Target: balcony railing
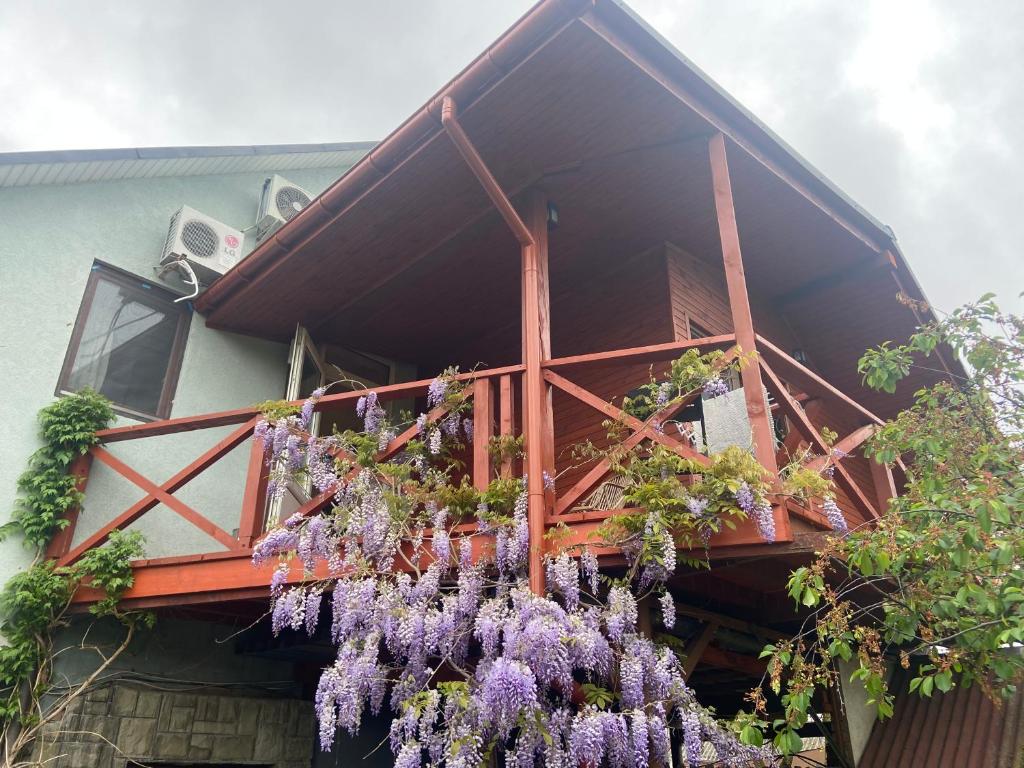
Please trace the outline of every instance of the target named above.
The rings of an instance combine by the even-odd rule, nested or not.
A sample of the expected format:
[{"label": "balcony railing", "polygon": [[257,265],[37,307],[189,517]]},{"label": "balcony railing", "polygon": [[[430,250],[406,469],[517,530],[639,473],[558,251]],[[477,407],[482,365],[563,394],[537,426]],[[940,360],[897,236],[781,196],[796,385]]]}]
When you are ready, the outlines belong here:
[{"label": "balcony railing", "polygon": [[[74,562],[90,549],[102,545],[113,531],[129,526],[161,505],[220,544],[222,551],[183,554],[138,562],[136,585],[127,597],[147,606],[178,602],[235,599],[265,594],[270,574],[253,569],[248,562],[252,546],[266,528],[268,470],[261,441],[251,439],[261,415],[254,407],[104,430],[99,435],[100,441],[75,467],[84,491],[91,466],[98,462],[139,489],[143,496],[76,543],[77,512],[72,513],[69,526],[54,539],[49,552],[63,566]],[[699,464],[709,460],[686,436],[656,430],[655,422],[688,405],[677,402],[644,422],[624,412],[613,402],[688,349],[736,351],[734,336],[717,337],[552,359],[542,365],[549,401],[542,444],[545,468],[558,478],[554,490],[548,491],[546,524],[568,524],[574,539],[583,541],[599,523],[622,506],[605,509],[592,503],[596,492],[610,475],[609,461],[597,459],[578,467],[566,454],[566,447],[583,439],[607,439],[602,421],[614,418],[626,427],[620,445],[627,448],[649,440]],[[882,422],[870,412],[764,339],[759,339],[759,361],[774,413],[785,416],[793,431],[779,447],[780,457],[791,447],[808,447],[820,466],[831,455],[839,504],[853,525],[870,522],[894,492],[891,472],[855,454],[855,450]],[[506,459],[496,467],[490,451],[491,437],[520,435],[523,365],[460,373],[473,409],[473,439],[465,454],[466,476],[481,490],[498,474],[510,476],[522,473],[521,462]],[[111,444],[231,426],[236,428],[162,483],[157,483],[108,450]],[[175,494],[245,442],[251,443],[236,528],[231,532]],[[779,497],[776,506],[777,522],[793,515],[822,530],[829,525],[814,503],[803,506]],[[424,397],[429,379],[375,388],[380,402]],[[712,547],[763,545],[752,522],[714,537]],[[353,409],[361,391],[328,394],[315,407],[323,413]],[[392,440],[379,455],[381,461],[400,452],[417,433],[414,425]],[[315,494],[300,505],[298,512],[311,515],[330,505],[333,493]],[[844,437],[829,446],[822,437],[822,426],[851,425]],[[101,502],[88,496],[90,515]],[[95,597],[84,589],[78,598],[85,602]]]}]

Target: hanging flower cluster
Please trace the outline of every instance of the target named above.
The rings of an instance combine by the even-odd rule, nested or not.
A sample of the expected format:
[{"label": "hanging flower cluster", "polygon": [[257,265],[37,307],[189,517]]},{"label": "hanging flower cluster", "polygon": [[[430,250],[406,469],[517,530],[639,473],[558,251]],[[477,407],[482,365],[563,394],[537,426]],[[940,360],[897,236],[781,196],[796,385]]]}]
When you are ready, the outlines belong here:
[{"label": "hanging flower cluster", "polygon": [[[357,404],[365,430],[320,438],[306,434],[319,392],[295,415],[282,416],[259,429],[274,466],[309,476],[319,491],[333,491],[332,506],[309,518],[295,516],[267,534],[253,550],[254,564],[278,561],[271,583],[273,630],[316,632],[323,612],[337,650],[336,661],[323,671],[315,697],[321,747],[330,749],[340,728],[355,735],[365,714],[390,709],[394,714],[389,743],[399,768],[428,765],[475,768],[500,751],[507,766],[646,768],[652,760],[668,762],[670,728],[682,733],[689,765],[698,765],[702,743],[711,742],[722,765],[769,764],[774,759],[769,750],[747,746],[698,704],[675,655],[638,632],[638,599],[658,594],[665,626],[674,623],[674,604],[664,584],[676,567],[676,541],[657,511],[648,514],[626,577],[614,580],[601,574],[594,551],[561,552],[546,559],[547,595],[531,593],[526,578],[529,537],[525,478],[498,478],[482,493],[456,479],[454,455],[472,430],[461,414],[464,397],[452,375],[434,380],[428,391],[430,414],[418,417],[418,436],[383,460],[395,432],[373,392]],[[293,579],[287,564],[296,556],[303,565],[304,579]]]}]

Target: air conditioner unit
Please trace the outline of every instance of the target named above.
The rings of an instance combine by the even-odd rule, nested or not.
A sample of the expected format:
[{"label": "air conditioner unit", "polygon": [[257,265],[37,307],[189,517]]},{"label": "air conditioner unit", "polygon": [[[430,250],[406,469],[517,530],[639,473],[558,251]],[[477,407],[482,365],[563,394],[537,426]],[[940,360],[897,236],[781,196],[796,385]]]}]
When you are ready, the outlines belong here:
[{"label": "air conditioner unit", "polygon": [[166,265],[172,262],[184,260],[192,267],[201,283],[208,284],[237,264],[243,257],[244,237],[243,233],[187,206],[183,206],[172,216],[160,264]]},{"label": "air conditioner unit", "polygon": [[278,175],[266,179],[263,187],[256,229],[257,244],[270,235],[286,222],[290,220],[309,204],[313,196],[301,188]]}]

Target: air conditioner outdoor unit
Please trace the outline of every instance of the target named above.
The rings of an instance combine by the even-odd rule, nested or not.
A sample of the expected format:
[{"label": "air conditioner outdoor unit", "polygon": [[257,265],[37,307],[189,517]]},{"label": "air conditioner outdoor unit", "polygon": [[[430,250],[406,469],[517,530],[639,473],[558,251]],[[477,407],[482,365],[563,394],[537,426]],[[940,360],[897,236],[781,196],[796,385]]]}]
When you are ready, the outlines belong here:
[{"label": "air conditioner outdoor unit", "polygon": [[208,284],[237,264],[242,259],[244,240],[243,233],[187,206],[183,206],[172,216],[160,264],[166,265],[172,262],[184,260],[192,267],[201,283]]},{"label": "air conditioner outdoor unit", "polygon": [[257,217],[256,238],[258,243],[270,235],[286,222],[290,220],[309,204],[313,196],[301,188],[278,175],[274,175],[266,180],[263,187],[259,212]]}]

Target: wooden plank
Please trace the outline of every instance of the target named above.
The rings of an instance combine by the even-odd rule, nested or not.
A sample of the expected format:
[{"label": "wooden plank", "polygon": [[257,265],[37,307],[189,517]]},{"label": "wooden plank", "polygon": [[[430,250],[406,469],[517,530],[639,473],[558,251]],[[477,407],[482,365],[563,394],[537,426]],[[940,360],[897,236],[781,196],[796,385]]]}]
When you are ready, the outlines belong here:
[{"label": "wooden plank", "polygon": [[670,360],[693,348],[712,350],[724,348],[735,342],[735,335],[729,334],[698,339],[678,341],[617,350],[555,358],[544,362],[544,368],[551,369],[600,364],[619,363],[644,363]]},{"label": "wooden plank", "polygon": [[[67,554],[71,547],[80,511],[79,505],[74,505],[67,510],[64,517],[69,522],[66,527],[56,533],[50,541],[46,549],[46,558],[58,560]],[[76,490],[81,494],[85,493],[92,462],[92,454],[87,452],[74,460],[69,469],[69,474],[77,477]]]},{"label": "wooden plank", "polygon": [[763,660],[719,648],[710,644],[704,651],[701,658],[702,662],[714,667],[736,671],[755,678],[762,676],[767,667],[767,660]]},{"label": "wooden plank", "polygon": [[486,378],[476,379],[473,386],[473,483],[476,490],[485,491],[491,479],[490,442],[493,433],[492,396],[491,380]]},{"label": "wooden plank", "polygon": [[670,449],[683,457],[705,465],[709,463],[708,458],[690,447],[656,430],[652,425],[670,414],[686,406],[700,396],[699,390],[660,410],[645,422],[641,421],[583,388],[566,379],[553,371],[545,371],[544,376],[547,381],[561,390],[614,419],[621,421],[632,430],[642,432],[643,436]]},{"label": "wooden plank", "polygon": [[[728,165],[724,134],[718,132],[711,137],[708,144],[715,204],[730,307],[737,344],[745,355],[756,352],[755,335],[746,283]],[[759,366],[749,364],[742,367],[740,373],[753,439],[755,457],[775,478],[778,474],[773,432],[763,393],[763,386]],[[788,538],[788,518],[784,523],[783,538]]]},{"label": "wooden plank", "polygon": [[685,616],[731,629],[760,638],[772,640],[779,640],[786,639],[791,636],[782,632],[723,614],[696,607],[676,603],[676,612],[677,616]]},{"label": "wooden plank", "polygon": [[762,336],[757,336],[758,349],[762,356],[772,357],[774,363],[781,363],[780,370],[785,372],[790,381],[809,391],[827,395],[840,401],[864,415],[873,423],[880,426],[885,423],[882,419],[815,373],[801,364]]},{"label": "wooden plank", "polygon": [[[827,455],[831,450],[812,423],[803,409],[793,398],[767,362],[761,359],[759,364],[768,380],[770,388],[785,412],[794,422],[805,437],[812,442],[816,450]],[[842,465],[836,463],[834,476],[836,483],[850,498],[858,506],[872,518],[877,518],[878,514],[861,489]]]},{"label": "wooden plank", "polygon": [[[161,485],[160,489],[168,493],[173,493],[196,477],[209,466],[228,453],[247,439],[258,421],[258,418],[252,418],[212,447],[190,464]],[[59,560],[59,565],[64,566],[72,564],[88,550],[105,542],[112,531],[128,526],[160,502],[151,494],[137,502],[131,507],[98,531],[89,536],[85,540]]]},{"label": "wooden plank", "polygon": [[241,513],[238,536],[239,544],[243,547],[251,547],[253,543],[262,533],[265,522],[268,478],[268,469],[265,459],[265,449],[262,440],[253,439],[251,449]]},{"label": "wooden plank", "polygon": [[91,450],[94,457],[171,509],[203,532],[212,537],[229,549],[237,548],[238,540],[202,515],[99,446],[94,446]]},{"label": "wooden plank", "polygon": [[[821,471],[829,461],[830,456],[834,457],[835,453],[851,454],[877,431],[877,426],[873,424],[868,424],[854,431],[832,445],[829,454],[814,457],[806,463],[807,467],[815,471]],[[834,458],[834,463],[842,459]]]},{"label": "wooden plank", "polygon": [[891,466],[879,463],[873,459],[868,460],[871,471],[877,504],[877,508],[880,513],[887,511],[890,500],[897,496],[896,488]]},{"label": "wooden plank", "polygon": [[[573,383],[553,371],[544,371],[545,379],[558,388],[612,418],[620,419],[634,432],[617,446],[616,452],[624,452],[630,450],[645,439],[650,439],[667,447],[683,457],[705,465],[709,462],[708,458],[688,447],[654,430],[651,423],[678,410],[699,396],[699,392],[693,393],[677,402],[670,404],[653,415],[646,422],[642,422]],[[610,460],[602,457],[569,491],[555,502],[555,515],[565,514],[591,488],[610,471]]]},{"label": "wooden plank", "polygon": [[[102,430],[96,433],[102,443],[114,442],[197,430],[242,423],[262,415],[256,408],[245,408],[158,421],[142,424]],[[424,394],[433,379],[423,379],[415,381],[381,386],[373,388],[379,400],[386,401]],[[355,401],[369,390],[355,390],[325,395],[316,405],[315,412],[328,412]],[[523,372],[524,366],[519,364],[456,374],[453,378],[457,381],[470,381],[483,376],[496,376]],[[301,407],[303,400],[291,401],[292,406]]]},{"label": "wooden plank", "polygon": [[700,631],[686,646],[684,652],[684,660],[682,664],[682,671],[685,678],[689,678],[691,674],[698,664],[701,658],[713,639],[719,628],[718,623],[711,621],[704,624]]},{"label": "wooden plank", "polygon": [[530,545],[528,559],[530,588],[537,595],[545,594],[545,576],[543,564],[546,503],[543,475],[546,450],[544,443],[547,434],[545,415],[547,401],[541,364],[543,359],[543,329],[542,306],[548,299],[540,293],[548,286],[541,278],[541,272],[546,273],[548,256],[547,221],[547,199],[541,190],[534,190],[528,197],[526,221],[533,241],[522,246],[521,257],[523,296],[522,317],[525,367],[523,385],[525,408],[523,418],[525,439]]},{"label": "wooden plank", "polygon": [[[514,433],[515,418],[514,409],[513,386],[511,376],[506,374],[499,377],[499,433],[502,438],[511,438]],[[500,469],[501,477],[508,478],[512,476],[513,468],[513,459],[510,455],[503,458]]]}]

